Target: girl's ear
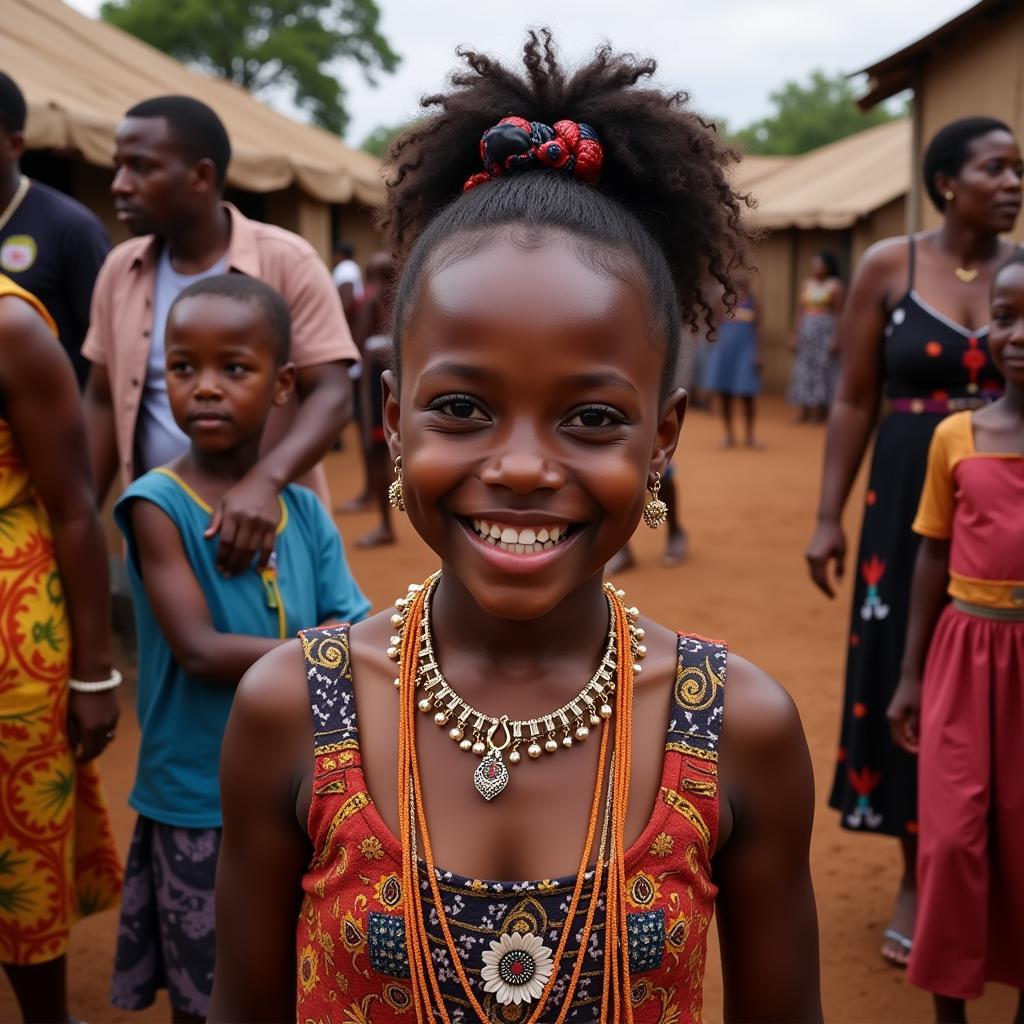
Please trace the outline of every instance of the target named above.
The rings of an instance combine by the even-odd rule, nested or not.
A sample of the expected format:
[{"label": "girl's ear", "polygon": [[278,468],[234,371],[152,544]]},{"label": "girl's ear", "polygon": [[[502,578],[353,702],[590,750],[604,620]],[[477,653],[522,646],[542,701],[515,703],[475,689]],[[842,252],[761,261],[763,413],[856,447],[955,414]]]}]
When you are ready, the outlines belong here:
[{"label": "girl's ear", "polygon": [[664,474],[674,454],[688,404],[688,394],[684,388],[677,388],[670,393],[663,403],[651,458],[649,473],[652,477],[656,473]]},{"label": "girl's ear", "polygon": [[381,382],[383,406],[383,424],[386,442],[388,446],[392,463],[401,455],[400,416],[400,401],[397,380],[393,371],[389,369],[383,372],[381,376]]},{"label": "girl's ear", "polygon": [[296,386],[296,369],[293,363],[289,362],[279,367],[277,371],[273,397],[273,405],[278,406],[285,406],[290,399]]}]

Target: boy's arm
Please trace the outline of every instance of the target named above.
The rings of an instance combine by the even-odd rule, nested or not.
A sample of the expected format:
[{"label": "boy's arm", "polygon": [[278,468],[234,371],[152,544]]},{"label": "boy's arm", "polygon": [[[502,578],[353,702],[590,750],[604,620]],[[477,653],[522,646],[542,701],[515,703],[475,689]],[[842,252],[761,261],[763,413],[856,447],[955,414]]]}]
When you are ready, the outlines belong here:
[{"label": "boy's arm", "polygon": [[213,625],[206,599],[189,562],[177,526],[158,506],[147,500],[135,500],[130,509],[133,534],[145,589],[161,631],[177,663],[187,675],[209,681],[235,685],[254,662],[284,641],[240,634],[218,632]]},{"label": "boy's arm", "polygon": [[221,762],[221,797],[224,825],[216,881],[216,967],[208,1020],[213,1024],[296,1020],[296,928],[302,896],[302,877],[310,858],[310,841],[298,822],[310,800],[305,786],[295,787],[298,779],[311,773],[313,736],[308,693],[299,644],[292,640],[252,667],[236,692],[223,744]]},{"label": "boy's arm", "polygon": [[797,710],[783,689],[755,665],[730,654],[728,692],[721,750],[720,800],[731,810],[733,828],[712,864],[720,893],[716,904],[725,991],[724,1016],[726,1022],[821,1022],[817,915],[809,866],[809,845],[815,794],[810,759]]},{"label": "boy's arm", "polygon": [[929,647],[936,623],[943,609],[949,577],[950,540],[923,537],[913,571],[909,619],[899,682],[887,711],[894,742],[908,752],[917,753],[919,740],[919,722],[922,678]]}]

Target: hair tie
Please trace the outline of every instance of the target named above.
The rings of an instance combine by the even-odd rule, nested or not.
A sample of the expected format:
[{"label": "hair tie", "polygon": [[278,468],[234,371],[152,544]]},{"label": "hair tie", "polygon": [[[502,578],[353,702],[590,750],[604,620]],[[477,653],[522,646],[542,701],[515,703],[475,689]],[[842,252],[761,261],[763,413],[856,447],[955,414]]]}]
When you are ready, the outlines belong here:
[{"label": "hair tie", "polygon": [[589,184],[597,183],[603,160],[603,147],[595,130],[590,125],[562,119],[552,126],[536,121],[532,122],[510,115],[485,132],[480,141],[480,154],[485,170],[469,177],[464,184],[463,192],[503,174],[544,167],[563,171]]}]

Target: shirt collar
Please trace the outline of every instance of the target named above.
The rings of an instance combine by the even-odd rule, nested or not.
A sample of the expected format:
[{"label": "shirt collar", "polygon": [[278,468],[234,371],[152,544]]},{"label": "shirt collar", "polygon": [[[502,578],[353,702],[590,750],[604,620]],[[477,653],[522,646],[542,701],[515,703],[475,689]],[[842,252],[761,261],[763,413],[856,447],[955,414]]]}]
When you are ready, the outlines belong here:
[{"label": "shirt collar", "polygon": [[[253,223],[247,218],[231,203],[225,202],[221,206],[228,211],[231,227],[229,243],[225,256],[225,270],[232,270],[256,277],[260,275],[259,251]],[[163,243],[163,239],[152,234],[131,264],[131,270],[137,270],[147,266],[155,266]]]}]

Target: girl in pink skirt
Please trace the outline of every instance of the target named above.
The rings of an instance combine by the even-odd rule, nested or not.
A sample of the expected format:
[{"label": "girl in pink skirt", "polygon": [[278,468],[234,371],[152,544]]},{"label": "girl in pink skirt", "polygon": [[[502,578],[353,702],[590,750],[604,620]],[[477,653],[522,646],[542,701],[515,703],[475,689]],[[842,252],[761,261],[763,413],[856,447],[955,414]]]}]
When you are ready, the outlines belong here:
[{"label": "girl in pink skirt", "polygon": [[[1006,381],[1005,396],[984,409],[952,415],[937,427],[930,452],[927,478],[914,528],[924,538],[915,567],[910,621],[900,683],[888,710],[896,742],[919,755],[918,919],[908,974],[912,983],[934,994],[937,1022],[965,1021],[965,1000],[980,997],[987,980],[1024,990],[1024,256],[1017,254],[1000,269],[993,283],[990,354]],[[1024,1019],[1024,994],[1015,1019]]]}]

